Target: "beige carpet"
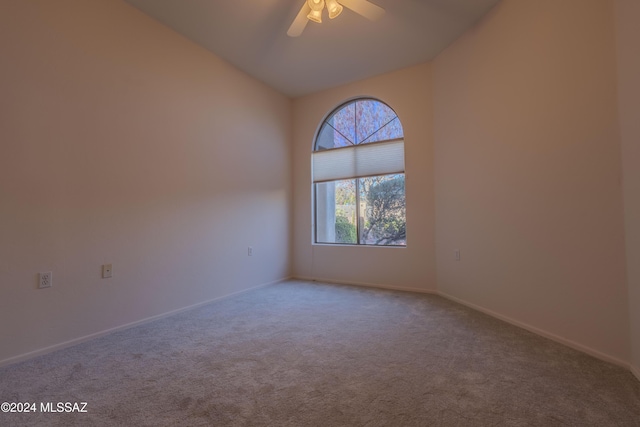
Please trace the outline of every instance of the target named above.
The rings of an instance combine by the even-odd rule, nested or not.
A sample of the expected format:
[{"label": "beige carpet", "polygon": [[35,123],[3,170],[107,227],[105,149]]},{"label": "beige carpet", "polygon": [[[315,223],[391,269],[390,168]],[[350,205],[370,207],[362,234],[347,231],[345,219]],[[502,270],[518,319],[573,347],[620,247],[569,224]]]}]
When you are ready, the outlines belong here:
[{"label": "beige carpet", "polygon": [[[122,331],[41,357],[0,369],[0,402],[37,402],[37,413],[0,413],[0,426],[464,426],[640,426],[640,383],[626,370],[601,361],[436,296],[292,281],[262,288],[148,324]],[[39,402],[87,402],[86,413],[41,413]]]}]

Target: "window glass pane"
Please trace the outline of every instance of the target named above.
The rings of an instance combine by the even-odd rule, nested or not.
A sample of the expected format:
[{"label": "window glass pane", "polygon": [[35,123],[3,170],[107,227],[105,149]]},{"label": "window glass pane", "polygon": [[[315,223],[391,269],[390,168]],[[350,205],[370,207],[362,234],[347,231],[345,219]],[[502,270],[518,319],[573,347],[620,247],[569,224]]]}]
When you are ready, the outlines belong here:
[{"label": "window glass pane", "polygon": [[353,145],[350,141],[345,138],[341,133],[334,129],[331,125],[331,120],[324,124],[318,136],[316,143],[316,151],[319,151],[333,148],[344,147]]},{"label": "window glass pane", "polygon": [[397,117],[390,122],[360,143],[370,143],[374,142],[391,140],[395,139],[402,138],[404,134],[402,126],[399,119]]},{"label": "window glass pane", "polygon": [[[340,135],[351,145],[355,144],[356,139],[355,118],[355,103],[351,103],[338,111],[327,121],[337,132]],[[336,145],[336,147],[341,146],[345,146],[343,145]]]},{"label": "window glass pane", "polygon": [[395,174],[359,179],[360,194],[361,236],[360,243],[372,245],[406,245],[406,218],[405,195],[405,174]]},{"label": "window glass pane", "polygon": [[356,209],[356,179],[350,179],[316,184],[316,241],[319,243],[332,243],[357,244]]},{"label": "window glass pane", "polygon": [[[391,122],[399,122],[395,113],[392,109],[383,103],[375,100],[361,100],[356,102],[355,107],[356,133],[356,144],[399,138],[403,137],[402,132],[398,134],[397,129],[386,129]],[[395,135],[390,137],[387,135]]]}]

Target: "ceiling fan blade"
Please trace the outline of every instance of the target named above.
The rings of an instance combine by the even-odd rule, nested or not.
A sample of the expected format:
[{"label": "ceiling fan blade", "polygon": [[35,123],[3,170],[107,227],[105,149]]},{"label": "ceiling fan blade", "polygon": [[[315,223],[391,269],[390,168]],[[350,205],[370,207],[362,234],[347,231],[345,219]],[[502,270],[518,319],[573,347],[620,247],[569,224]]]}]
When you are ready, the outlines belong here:
[{"label": "ceiling fan blade", "polygon": [[385,13],[384,9],[366,0],[339,0],[339,3],[357,13],[372,21],[376,21],[382,17]]},{"label": "ceiling fan blade", "polygon": [[308,22],[307,16],[311,11],[311,9],[306,0],[305,0],[304,4],[288,30],[287,35],[291,37],[297,37],[301,35],[305,28]]}]

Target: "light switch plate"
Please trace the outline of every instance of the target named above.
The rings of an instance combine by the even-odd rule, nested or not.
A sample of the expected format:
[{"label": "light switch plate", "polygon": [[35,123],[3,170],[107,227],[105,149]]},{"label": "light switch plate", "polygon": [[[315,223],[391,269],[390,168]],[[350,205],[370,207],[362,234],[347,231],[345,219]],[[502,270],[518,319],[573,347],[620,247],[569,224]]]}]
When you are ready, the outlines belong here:
[{"label": "light switch plate", "polygon": [[102,278],[111,278],[113,273],[112,264],[104,264],[102,267]]}]

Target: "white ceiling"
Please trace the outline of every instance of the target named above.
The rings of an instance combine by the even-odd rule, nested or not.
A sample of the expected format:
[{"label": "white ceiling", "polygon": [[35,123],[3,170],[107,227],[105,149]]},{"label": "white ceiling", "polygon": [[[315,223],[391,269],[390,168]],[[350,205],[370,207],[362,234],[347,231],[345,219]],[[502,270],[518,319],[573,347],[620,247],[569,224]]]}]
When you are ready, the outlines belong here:
[{"label": "white ceiling", "polygon": [[127,2],[209,50],[249,74],[288,96],[296,97],[342,84],[429,61],[489,11],[500,0],[370,0],[388,12],[377,22],[372,22],[345,8],[343,13],[334,20],[329,20],[325,9],[322,25],[310,22],[299,38],[289,38],[286,33],[305,0],[126,0]]}]

